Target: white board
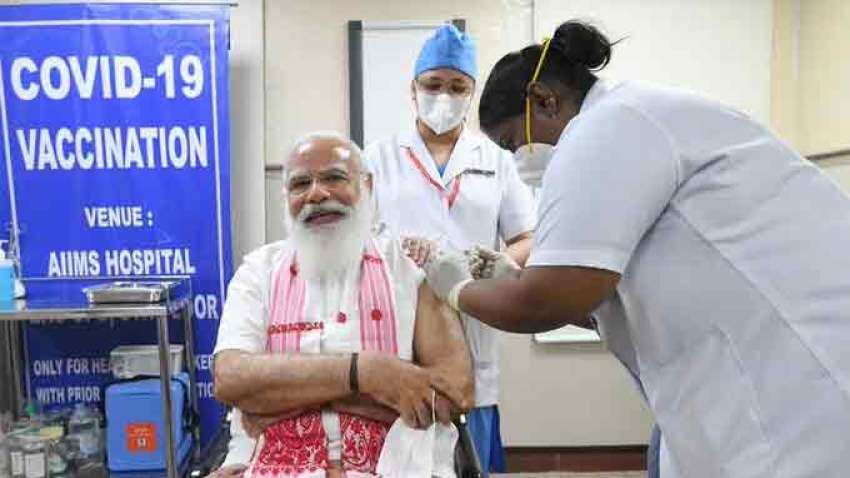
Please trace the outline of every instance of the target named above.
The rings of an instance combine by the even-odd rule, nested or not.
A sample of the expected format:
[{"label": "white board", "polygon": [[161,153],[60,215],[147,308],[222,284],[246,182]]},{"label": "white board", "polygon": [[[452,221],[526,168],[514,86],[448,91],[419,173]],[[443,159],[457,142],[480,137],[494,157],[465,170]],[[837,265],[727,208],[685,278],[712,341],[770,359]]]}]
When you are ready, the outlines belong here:
[{"label": "white board", "polygon": [[425,41],[442,22],[394,22],[392,23],[364,23],[362,35],[363,93],[363,144],[367,145],[372,142],[400,132],[411,130],[414,126],[414,115],[410,89],[414,73],[414,65],[419,52]]},{"label": "white board", "polygon": [[600,336],[595,331],[571,325],[568,325],[561,328],[547,332],[534,334],[534,341],[541,344],[554,343],[596,343],[601,341]]}]

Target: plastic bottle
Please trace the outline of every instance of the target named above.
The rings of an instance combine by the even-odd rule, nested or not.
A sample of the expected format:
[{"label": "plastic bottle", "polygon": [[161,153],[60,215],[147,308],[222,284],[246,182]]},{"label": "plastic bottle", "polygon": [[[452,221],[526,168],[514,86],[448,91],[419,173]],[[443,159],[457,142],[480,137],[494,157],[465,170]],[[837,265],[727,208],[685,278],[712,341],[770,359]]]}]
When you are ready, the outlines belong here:
[{"label": "plastic bottle", "polygon": [[62,448],[64,432],[62,426],[45,426],[39,430],[39,436],[47,441],[47,465],[49,474],[52,478],[58,476],[66,472],[68,468],[68,464],[62,453]]},{"label": "plastic bottle", "polygon": [[24,452],[19,434],[12,434],[7,437],[10,457],[10,473],[12,478],[22,478],[25,476],[24,461]]},{"label": "plastic bottle", "polygon": [[75,441],[79,441],[79,459],[83,461],[101,461],[102,452],[99,414],[91,410],[83,403],[77,403],[69,420],[68,427],[68,436],[75,436]]},{"label": "plastic bottle", "polygon": [[25,478],[46,478],[48,475],[48,470],[47,455],[48,453],[46,440],[40,436],[35,434],[27,434],[22,436],[22,445],[24,464],[24,474]]},{"label": "plastic bottle", "polygon": [[10,302],[14,300],[15,296],[15,276],[14,261],[6,256],[5,250],[3,248],[3,244],[9,242],[4,240],[0,242],[0,301],[5,302]]}]

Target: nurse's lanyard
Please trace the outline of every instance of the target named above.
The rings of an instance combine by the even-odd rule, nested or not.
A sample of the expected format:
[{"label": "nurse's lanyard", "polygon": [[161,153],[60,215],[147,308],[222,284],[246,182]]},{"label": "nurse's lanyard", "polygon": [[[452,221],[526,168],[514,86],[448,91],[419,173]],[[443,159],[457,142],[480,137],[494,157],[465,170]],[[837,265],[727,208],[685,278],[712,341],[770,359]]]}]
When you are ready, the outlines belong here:
[{"label": "nurse's lanyard", "polygon": [[451,191],[447,190],[444,185],[434,180],[428,173],[426,169],[419,159],[415,155],[410,147],[405,147],[406,154],[413,164],[416,169],[420,172],[424,179],[437,189],[443,198],[445,198],[448,208],[451,209],[456,200],[459,195],[460,189],[461,175],[457,175],[454,179]]}]

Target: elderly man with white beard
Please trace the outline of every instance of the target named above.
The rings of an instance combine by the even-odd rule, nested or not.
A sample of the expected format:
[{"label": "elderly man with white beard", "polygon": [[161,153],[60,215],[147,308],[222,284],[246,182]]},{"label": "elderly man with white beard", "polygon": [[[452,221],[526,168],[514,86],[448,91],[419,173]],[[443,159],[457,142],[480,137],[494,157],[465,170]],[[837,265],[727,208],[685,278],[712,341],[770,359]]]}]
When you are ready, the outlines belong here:
[{"label": "elderly man with white beard", "polygon": [[406,255],[398,240],[374,236],[370,177],[362,167],[360,149],[337,134],[313,134],[297,142],[285,163],[284,194],[292,238],[265,246],[249,254],[229,285],[215,350],[215,394],[218,399],[241,410],[246,431],[259,438],[245,476],[340,477],[373,477],[383,442],[392,422],[400,415],[408,427],[421,428],[431,425],[432,410],[445,423],[453,412],[467,409],[473,404],[474,390],[470,357],[457,314],[437,298],[423,280],[425,276]]}]

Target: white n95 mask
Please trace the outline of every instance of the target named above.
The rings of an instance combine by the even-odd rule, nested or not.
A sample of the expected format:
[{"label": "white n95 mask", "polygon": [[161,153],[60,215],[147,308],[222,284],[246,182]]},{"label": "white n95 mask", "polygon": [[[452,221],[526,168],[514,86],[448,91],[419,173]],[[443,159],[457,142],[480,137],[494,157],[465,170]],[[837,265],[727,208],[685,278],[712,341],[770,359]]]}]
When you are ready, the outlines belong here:
[{"label": "white n95 mask", "polygon": [[544,143],[529,143],[518,148],[514,153],[518,172],[521,180],[531,187],[540,187],[543,175],[554,153],[554,146]]},{"label": "white n95 mask", "polygon": [[418,110],[419,117],[435,134],[440,135],[455,128],[463,121],[470,104],[471,96],[463,96],[451,95],[447,93],[433,94],[427,93],[417,90],[416,94],[417,98]]}]

